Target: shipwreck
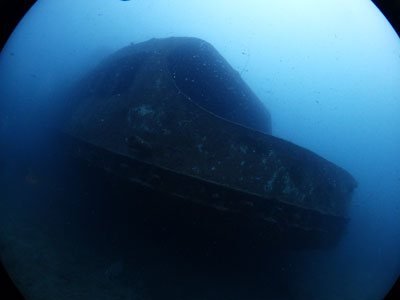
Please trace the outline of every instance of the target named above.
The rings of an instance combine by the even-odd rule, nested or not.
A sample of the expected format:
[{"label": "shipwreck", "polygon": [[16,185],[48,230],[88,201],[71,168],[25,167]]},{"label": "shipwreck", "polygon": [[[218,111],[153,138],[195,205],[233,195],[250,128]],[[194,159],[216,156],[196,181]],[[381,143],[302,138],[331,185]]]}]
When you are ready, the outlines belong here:
[{"label": "shipwreck", "polygon": [[346,171],[309,150],[271,135],[271,118],[267,109],[240,76],[218,52],[212,45],[200,38],[177,38],[154,39],[125,47],[105,59],[76,86],[71,94],[67,116],[62,127],[62,133],[69,154],[121,179],[174,198],[177,204],[188,202],[240,221],[247,230],[259,230],[264,239],[270,239],[281,245],[293,247],[323,247],[335,245],[345,231],[348,220],[348,209],[356,183],[353,177]]}]

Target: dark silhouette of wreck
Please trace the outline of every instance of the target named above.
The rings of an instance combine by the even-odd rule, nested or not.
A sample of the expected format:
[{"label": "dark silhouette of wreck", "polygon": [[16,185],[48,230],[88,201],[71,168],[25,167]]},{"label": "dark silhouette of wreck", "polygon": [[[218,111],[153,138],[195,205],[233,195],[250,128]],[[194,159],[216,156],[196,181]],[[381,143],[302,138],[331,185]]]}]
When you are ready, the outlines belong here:
[{"label": "dark silhouette of wreck", "polygon": [[[195,225],[231,238],[252,235],[266,244],[297,248],[328,247],[335,245],[345,230],[348,219],[348,209],[356,183],[348,172],[310,151],[294,144],[271,135],[271,123],[268,111],[239,75],[209,43],[197,38],[167,38],[151,40],[123,48],[107,58],[71,91],[67,118],[62,130],[66,152],[74,157],[89,164],[91,168],[112,174],[122,181],[148,190],[152,196],[153,206],[183,207],[190,205],[190,209],[173,210],[177,213],[175,220],[193,218]],[[202,219],[196,214],[206,214]]]}]

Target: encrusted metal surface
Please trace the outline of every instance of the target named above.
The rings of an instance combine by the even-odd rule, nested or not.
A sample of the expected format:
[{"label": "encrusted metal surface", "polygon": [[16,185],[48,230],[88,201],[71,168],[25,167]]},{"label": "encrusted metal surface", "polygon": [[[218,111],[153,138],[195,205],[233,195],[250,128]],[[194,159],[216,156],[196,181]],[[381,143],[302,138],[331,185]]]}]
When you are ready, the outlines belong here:
[{"label": "encrusted metal surface", "polygon": [[[87,90],[76,100],[78,104],[63,131],[75,141],[73,152],[100,167],[132,181],[176,196],[224,211],[243,214],[277,226],[299,230],[332,233],[337,239],[337,233],[342,231],[347,220],[347,209],[356,185],[355,180],[346,171],[308,150],[268,134],[270,127],[269,113],[265,113],[266,123],[249,123],[235,112],[218,117],[216,112],[204,109],[212,106],[197,100],[199,92],[187,94],[188,85],[183,87],[176,79],[179,68],[171,65],[171,55],[185,45],[185,39],[173,39],[155,40],[125,48],[103,63],[86,81]],[[238,99],[236,104],[243,107],[242,101],[253,97],[248,88],[232,69],[236,93],[243,91],[244,99]],[[197,39],[188,39],[192,46],[197,43],[200,52],[216,52],[209,44]],[[123,85],[118,79],[122,69],[128,69],[132,67],[129,78],[123,78]],[[219,60],[218,64],[225,65],[222,69],[227,70],[231,67],[224,61]],[[97,83],[107,77],[108,87]],[[195,61],[198,66],[198,57],[194,56]]]}]

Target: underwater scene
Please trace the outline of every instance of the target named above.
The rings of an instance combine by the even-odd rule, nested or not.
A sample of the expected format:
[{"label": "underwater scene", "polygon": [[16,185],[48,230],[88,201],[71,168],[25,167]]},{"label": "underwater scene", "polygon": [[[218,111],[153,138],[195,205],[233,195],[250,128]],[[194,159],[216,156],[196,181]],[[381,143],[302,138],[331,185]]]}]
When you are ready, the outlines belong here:
[{"label": "underwater scene", "polygon": [[383,299],[400,274],[400,46],[400,39],[381,12],[368,0],[243,1],[179,0],[79,0],[62,1],[38,0],[22,19],[0,54],[0,259],[12,280],[25,298],[29,299],[228,300],[292,299],[297,300],[368,300]]}]

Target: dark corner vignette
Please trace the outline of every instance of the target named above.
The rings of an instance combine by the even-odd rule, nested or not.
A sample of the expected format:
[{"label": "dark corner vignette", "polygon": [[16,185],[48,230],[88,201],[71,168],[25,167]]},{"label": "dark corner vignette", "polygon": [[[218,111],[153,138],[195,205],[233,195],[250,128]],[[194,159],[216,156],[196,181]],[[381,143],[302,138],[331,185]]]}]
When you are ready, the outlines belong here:
[{"label": "dark corner vignette", "polygon": [[[372,0],[372,1],[382,13],[390,23],[396,32],[400,39],[400,0]],[[385,300],[392,300],[399,299],[400,291],[400,275],[392,288],[384,299]]]},{"label": "dark corner vignette", "polygon": [[2,288],[0,294],[0,298],[3,299],[8,299],[23,300],[25,299],[19,291],[13,282],[9,277],[2,263],[0,261],[0,285]]},{"label": "dark corner vignette", "polygon": [[389,21],[399,37],[400,37],[400,0],[372,0],[372,1]]},{"label": "dark corner vignette", "polygon": [[[36,1],[32,0],[15,0],[11,1],[0,1],[0,51],[2,50],[9,37],[18,23],[32,6]],[[7,299],[24,300],[24,298],[8,275],[6,271],[2,262],[0,260],[0,284],[1,288],[0,293],[0,299]]]},{"label": "dark corner vignette", "polygon": [[36,1],[32,0],[15,0],[11,1],[0,1],[0,26],[1,30],[0,39],[0,50],[2,49],[7,40],[9,36],[22,18],[25,14]]},{"label": "dark corner vignette", "polygon": [[[37,1],[33,0],[15,0],[11,1],[2,1],[0,4],[0,50],[2,49],[14,29],[25,14],[32,6]],[[372,0],[372,1],[386,17],[389,21],[400,38],[400,0]],[[14,300],[25,299],[23,297],[7,274],[2,263],[0,261],[0,285],[2,288],[0,292],[0,298],[3,299],[16,299]],[[398,299],[396,296],[400,295],[400,276],[396,283],[385,298],[385,300],[391,300]]]}]

